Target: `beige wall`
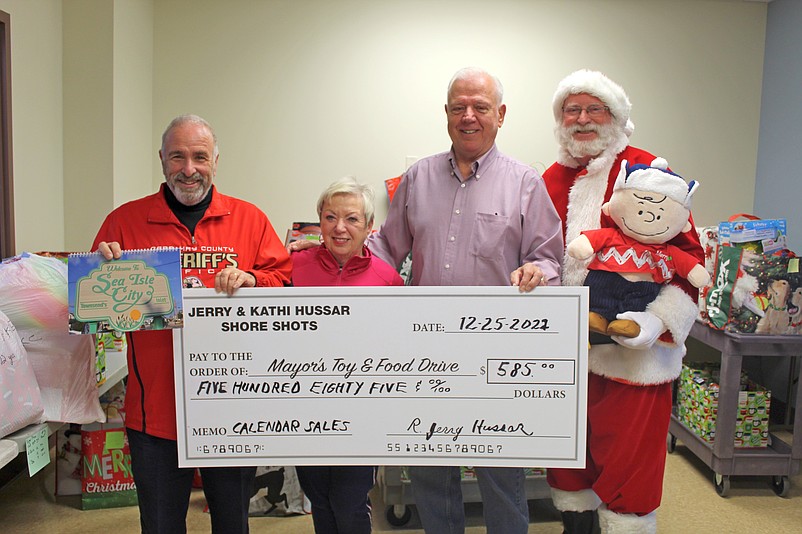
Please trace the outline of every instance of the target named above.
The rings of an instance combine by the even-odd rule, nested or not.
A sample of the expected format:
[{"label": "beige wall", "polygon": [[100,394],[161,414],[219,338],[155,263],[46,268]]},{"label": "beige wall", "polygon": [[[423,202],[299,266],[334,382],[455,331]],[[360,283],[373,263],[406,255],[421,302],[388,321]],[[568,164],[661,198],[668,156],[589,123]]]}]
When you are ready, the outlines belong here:
[{"label": "beige wall", "polygon": [[62,250],[64,243],[64,201],[62,131],[62,62],[61,52],[62,27],[61,0],[0,0],[0,9],[11,15],[12,120],[16,243],[17,251]]},{"label": "beige wall", "polygon": [[16,248],[18,252],[45,250],[87,250],[106,212],[125,201],[152,191],[151,160],[154,154],[152,141],[153,1],[146,0],[0,0],[0,9],[11,14],[12,56],[12,101],[14,159]]},{"label": "beige wall", "polygon": [[153,103],[153,0],[115,0],[114,27],[113,84],[114,89],[113,108],[114,159],[113,166],[114,187],[113,200],[115,206],[152,192],[151,160],[156,156],[155,141],[150,135],[153,129],[152,113]]},{"label": "beige wall", "polygon": [[102,0],[69,0],[63,3],[64,137],[64,162],[65,250],[88,250],[94,237],[91,228],[98,227],[101,221],[99,212],[111,205],[113,197],[113,164],[114,158],[113,115],[113,44],[114,40],[113,21],[114,3]]},{"label": "beige wall", "polygon": [[124,202],[151,193],[152,124],[153,6],[152,0],[65,0],[63,4],[64,118],[65,249],[70,250],[88,250],[96,232],[107,212]]},{"label": "beige wall", "polygon": [[[251,200],[267,212],[281,236],[293,220],[313,218],[316,195],[328,182],[347,174],[372,184],[382,198],[384,179],[402,173],[407,157],[420,157],[449,148],[443,109],[445,87],[453,71],[472,63],[495,72],[504,83],[508,116],[497,140],[502,150],[541,169],[555,159],[556,147],[552,134],[551,95],[559,79],[578,67],[602,69],[626,88],[634,105],[635,144],[666,157],[677,172],[703,183],[693,206],[698,224],[711,224],[734,212],[751,210],[753,202],[766,11],[765,3],[710,0],[523,1],[424,0],[263,0],[115,0],[113,13],[100,22],[116,29],[97,29],[114,52],[97,86],[105,88],[83,102],[108,116],[77,129],[81,116],[64,103],[64,140],[60,115],[60,42],[50,34],[60,31],[60,2],[0,0],[0,8],[11,12],[14,53],[25,57],[15,61],[14,102],[18,250],[87,245],[104,214],[119,203],[154,190],[162,179],[156,157],[161,130],[177,113],[194,112],[206,117],[217,129],[221,152],[217,183],[222,191]],[[82,191],[80,199],[63,195],[66,204],[39,209],[41,186],[20,186],[18,181],[40,176],[43,164],[59,199],[63,182]],[[66,33],[70,14],[65,12],[64,97],[79,79],[68,63],[74,51]],[[61,177],[61,141],[80,157],[87,178],[75,174],[76,164],[66,163]],[[45,80],[52,110],[39,111],[37,100],[24,95]],[[37,220],[38,229],[21,223],[26,215]],[[36,134],[45,129],[48,136],[45,150]],[[133,18],[119,17],[120,9],[135,13]],[[387,211],[380,201],[377,222]],[[69,221],[63,237],[58,225]]]},{"label": "beige wall", "polygon": [[[586,66],[606,71],[627,89],[634,104],[634,143],[665,156],[677,171],[702,182],[695,205],[699,223],[713,223],[735,211],[752,207],[756,157],[766,5],[739,1],[520,1],[425,1],[303,0],[219,2],[215,0],[176,0],[155,3],[154,129],[160,129],[175,114],[191,110],[207,117],[217,127],[222,152],[217,182],[223,191],[252,200],[268,213],[281,236],[292,220],[313,218],[316,194],[333,179],[352,174],[383,192],[383,180],[403,172],[406,156],[423,156],[449,148],[443,108],[446,84],[456,69],[473,63],[495,72],[505,85],[508,115],[498,139],[501,149],[525,162],[540,165],[551,163],[557,153],[552,131],[551,96],[558,81],[574,69]],[[188,39],[184,28],[202,29],[204,39]],[[376,216],[380,222],[386,213],[382,204]]]}]

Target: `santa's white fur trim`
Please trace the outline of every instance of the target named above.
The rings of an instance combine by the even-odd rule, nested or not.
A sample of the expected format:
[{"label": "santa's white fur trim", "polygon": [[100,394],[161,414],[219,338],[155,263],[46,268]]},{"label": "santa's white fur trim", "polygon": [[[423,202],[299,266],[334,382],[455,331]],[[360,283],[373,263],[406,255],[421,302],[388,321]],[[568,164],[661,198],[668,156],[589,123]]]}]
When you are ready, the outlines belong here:
[{"label": "santa's white fur trim", "polygon": [[562,512],[583,512],[597,509],[601,503],[600,499],[592,489],[587,489],[576,491],[566,491],[555,488],[551,488],[552,501],[555,507]]},{"label": "santa's white fur trim", "polygon": [[[603,172],[587,174],[577,179],[569,193],[566,222],[566,237],[565,242],[569,243],[578,237],[582,231],[589,229],[598,229],[600,225],[601,209],[607,187],[607,175]],[[562,283],[567,286],[582,285],[587,272],[587,266],[592,258],[580,260],[565,254],[563,258]]]},{"label": "santa's white fur trim", "polygon": [[657,341],[650,349],[639,350],[627,348],[615,343],[611,343],[591,346],[588,355],[589,372],[608,378],[625,380],[634,384],[653,385],[670,382],[679,376],[685,351],[685,346],[664,345]]},{"label": "santa's white fur trim", "polygon": [[689,333],[698,314],[697,304],[679,287],[671,285],[664,285],[656,298],[647,306],[646,311],[651,312],[662,320],[667,329],[671,334],[676,345],[683,345]]},{"label": "santa's white fur trim", "polygon": [[654,534],[657,532],[656,517],[656,511],[643,516],[639,516],[634,514],[618,514],[609,510],[605,506],[601,506],[598,510],[600,530],[604,534]]},{"label": "santa's white fur trim", "polygon": [[584,93],[597,97],[609,108],[615,122],[625,133],[628,138],[634,132],[634,125],[630,119],[631,103],[622,87],[600,72],[583,69],[571,73],[560,82],[553,97],[553,113],[557,123],[562,122],[562,109],[565,99],[570,95]]},{"label": "santa's white fur trim", "polygon": [[698,313],[698,307],[685,292],[676,286],[665,285],[656,299],[645,309],[661,319],[674,339],[674,343],[656,342],[650,349],[640,350],[626,348],[615,343],[592,346],[589,351],[589,370],[595,374],[609,378],[622,379],[637,384],[649,385],[670,382],[679,376],[685,351],[684,343]]},{"label": "santa's white fur trim", "polygon": [[[566,223],[566,244],[578,237],[581,231],[600,228],[601,207],[606,193],[609,173],[619,153],[625,149],[628,143],[628,138],[620,132],[604,152],[590,162],[587,167],[586,173],[578,177],[569,193]],[[582,285],[587,273],[587,266],[590,260],[576,260],[564,254],[562,280],[564,285]],[[578,167],[578,163],[565,149],[561,147],[559,158],[561,164],[574,168]]]}]

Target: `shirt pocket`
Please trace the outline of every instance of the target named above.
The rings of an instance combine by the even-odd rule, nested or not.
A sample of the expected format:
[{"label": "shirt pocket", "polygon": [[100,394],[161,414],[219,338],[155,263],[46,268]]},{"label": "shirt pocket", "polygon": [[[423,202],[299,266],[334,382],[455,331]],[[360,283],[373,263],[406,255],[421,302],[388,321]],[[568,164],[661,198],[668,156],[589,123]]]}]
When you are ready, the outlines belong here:
[{"label": "shirt pocket", "polygon": [[486,213],[477,213],[475,220],[471,238],[470,253],[475,256],[485,259],[493,260],[497,260],[501,259],[504,245],[504,237],[508,224],[509,217],[501,215]]}]

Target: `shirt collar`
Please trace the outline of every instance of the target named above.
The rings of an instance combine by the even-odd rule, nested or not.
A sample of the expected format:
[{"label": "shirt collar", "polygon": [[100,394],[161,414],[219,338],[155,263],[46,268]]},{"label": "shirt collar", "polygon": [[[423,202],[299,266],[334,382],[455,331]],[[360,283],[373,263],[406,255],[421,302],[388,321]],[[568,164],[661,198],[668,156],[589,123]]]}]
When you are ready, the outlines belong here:
[{"label": "shirt collar", "polygon": [[[480,180],[484,171],[498,152],[495,142],[488,151],[471,164],[471,175],[463,178],[468,179],[472,177],[478,180]],[[452,168],[452,172],[456,177],[458,174],[458,169],[456,163],[456,156],[452,145],[449,155],[449,162]]]}]

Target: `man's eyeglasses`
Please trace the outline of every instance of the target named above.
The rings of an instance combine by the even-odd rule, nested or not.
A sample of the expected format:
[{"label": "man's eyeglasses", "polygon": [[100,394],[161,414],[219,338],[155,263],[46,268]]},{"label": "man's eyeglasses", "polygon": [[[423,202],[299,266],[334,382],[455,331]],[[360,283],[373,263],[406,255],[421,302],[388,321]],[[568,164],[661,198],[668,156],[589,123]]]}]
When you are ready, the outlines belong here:
[{"label": "man's eyeglasses", "polygon": [[585,108],[574,105],[572,106],[564,107],[562,110],[565,116],[572,117],[578,117],[584,111],[591,117],[600,117],[609,112],[609,107],[600,105],[591,105]]}]

